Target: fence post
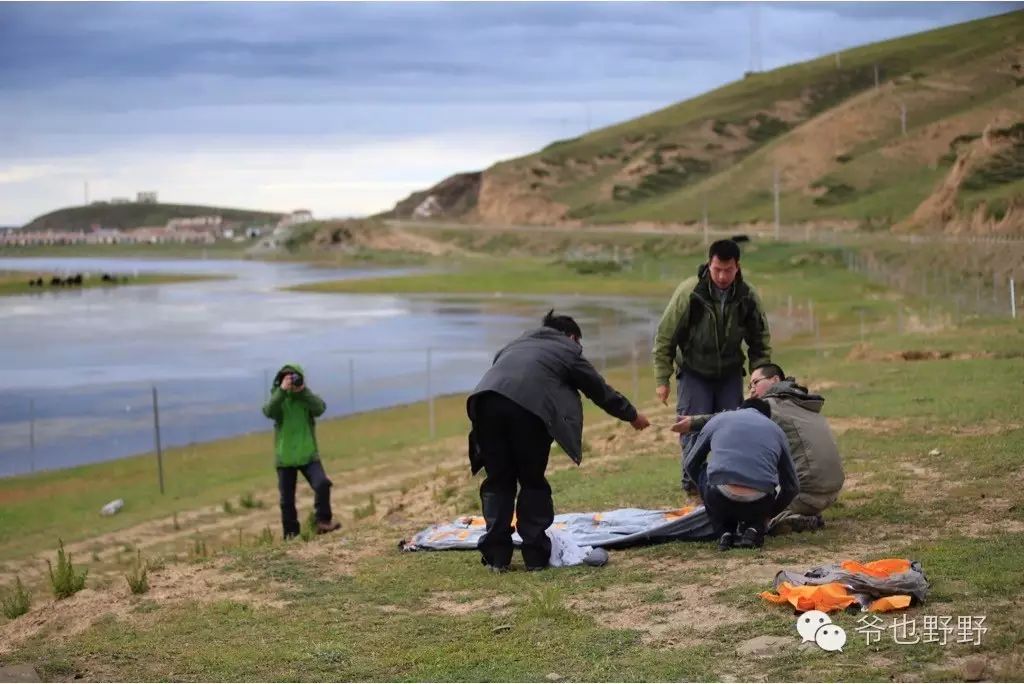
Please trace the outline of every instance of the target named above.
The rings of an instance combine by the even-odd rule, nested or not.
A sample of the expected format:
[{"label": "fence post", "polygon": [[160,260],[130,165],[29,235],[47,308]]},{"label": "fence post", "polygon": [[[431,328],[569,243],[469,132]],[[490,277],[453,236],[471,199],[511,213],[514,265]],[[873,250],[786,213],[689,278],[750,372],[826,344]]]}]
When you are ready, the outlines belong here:
[{"label": "fence post", "polygon": [[426,383],[429,417],[429,433],[432,440],[436,435],[435,420],[435,413],[434,398],[432,388],[432,348],[428,347],[426,354]]},{"label": "fence post", "polygon": [[865,314],[862,308],[859,312],[860,336],[861,343],[863,343],[865,339]]},{"label": "fence post", "polygon": [[1017,317],[1016,310],[1015,279],[1012,276],[1009,280],[1009,285],[1011,305],[1011,316],[1014,320]]},{"label": "fence post", "polygon": [[34,472],[35,462],[35,422],[34,399],[30,399],[29,404],[29,425],[30,466],[30,472]]},{"label": "fence post", "polygon": [[354,384],[355,375],[354,372],[354,361],[351,357],[348,361],[348,375],[350,412],[355,414],[356,408],[356,404]]},{"label": "fence post", "polygon": [[162,462],[162,451],[160,433],[157,386],[153,385],[152,392],[154,423],[155,445],[157,455],[158,467],[158,473],[160,493],[164,495],[164,482]]}]

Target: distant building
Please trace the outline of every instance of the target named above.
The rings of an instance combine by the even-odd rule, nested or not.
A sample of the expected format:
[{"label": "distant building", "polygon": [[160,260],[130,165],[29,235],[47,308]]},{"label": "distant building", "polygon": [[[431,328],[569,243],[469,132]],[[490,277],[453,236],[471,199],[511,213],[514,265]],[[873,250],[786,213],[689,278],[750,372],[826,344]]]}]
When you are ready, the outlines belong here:
[{"label": "distant building", "polygon": [[297,225],[309,222],[313,220],[313,216],[311,211],[304,209],[298,209],[282,217],[278,222],[277,227],[283,228]]},{"label": "distant building", "polygon": [[137,194],[137,203],[150,204],[157,203],[157,199],[158,193],[155,191],[139,191]]},{"label": "distant building", "polygon": [[245,236],[250,239],[262,237],[261,236],[263,232],[264,228],[259,226],[250,226],[245,229]]},{"label": "distant building", "polygon": [[165,226],[169,229],[174,230],[197,228],[219,228],[222,223],[222,217],[218,215],[211,215],[209,216],[201,216],[170,219]]},{"label": "distant building", "polygon": [[115,205],[130,204],[131,202],[130,198],[124,197],[116,197],[111,199],[109,203]]}]

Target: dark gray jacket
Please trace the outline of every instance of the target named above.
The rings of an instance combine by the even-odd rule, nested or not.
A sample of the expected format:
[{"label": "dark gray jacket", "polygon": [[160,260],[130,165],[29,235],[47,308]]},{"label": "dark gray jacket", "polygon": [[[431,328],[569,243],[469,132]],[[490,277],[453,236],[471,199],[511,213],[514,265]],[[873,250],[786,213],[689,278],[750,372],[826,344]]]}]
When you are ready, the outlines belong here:
[{"label": "dark gray jacket", "polygon": [[686,460],[685,467],[691,478],[696,482],[705,461],[707,461],[707,480],[710,485],[740,484],[775,496],[776,485],[780,488],[772,516],[783,510],[800,490],[785,433],[777,424],[752,407],[720,413],[712,417],[701,431],[692,446]]},{"label": "dark gray jacket", "polygon": [[825,398],[810,393],[790,377],[773,385],[762,397],[771,405],[772,419],[783,429],[789,442],[791,454],[800,483],[801,495],[812,495],[822,499],[820,507],[824,508],[836,498],[844,483],[845,477],[837,444],[826,419],[821,413]]},{"label": "dark gray jacket", "polygon": [[[544,327],[527,331],[498,352],[493,363],[467,400],[467,413],[472,421],[474,417],[474,398],[488,390],[504,396],[544,421],[551,436],[578,465],[582,459],[582,434],[583,422],[582,403],[578,392],[582,392],[608,414],[631,423],[637,416],[637,411],[627,399],[610,386],[583,355],[581,346],[558,330]],[[470,459],[474,474],[482,465],[472,432],[469,439]]]}]

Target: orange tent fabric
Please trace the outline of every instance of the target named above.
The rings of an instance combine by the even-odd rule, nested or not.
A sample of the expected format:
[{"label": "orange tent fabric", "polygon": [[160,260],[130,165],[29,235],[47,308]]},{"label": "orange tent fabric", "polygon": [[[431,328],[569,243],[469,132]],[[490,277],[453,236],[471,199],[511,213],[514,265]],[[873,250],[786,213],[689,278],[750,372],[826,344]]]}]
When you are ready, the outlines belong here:
[{"label": "orange tent fabric", "polygon": [[886,578],[892,575],[906,572],[910,570],[911,566],[911,562],[906,559],[882,559],[865,563],[849,560],[842,561],[840,565],[843,569],[849,572],[866,574],[878,578]]},{"label": "orange tent fabric", "polygon": [[[777,593],[763,592],[759,595],[764,600],[777,604],[789,603],[798,611],[820,610],[824,612],[842,610],[858,602],[858,595],[864,600],[864,594],[855,594],[858,583],[852,575],[876,584],[881,581],[912,571],[913,562],[907,559],[889,558],[862,563],[854,560],[845,560],[839,563],[840,574],[851,578],[819,584],[803,584],[793,580],[791,575],[789,581],[782,581],[778,584]],[[873,612],[884,612],[908,608],[914,600],[910,594],[893,594],[876,599],[867,606],[867,610]],[[893,582],[894,587],[912,587],[912,584]],[[782,572],[776,582],[788,573]]]},{"label": "orange tent fabric", "polygon": [[868,607],[868,611],[873,612],[885,612],[903,609],[909,607],[911,603],[911,597],[908,595],[892,595],[894,596],[882,597],[872,602]]},{"label": "orange tent fabric", "polygon": [[783,582],[778,589],[778,594],[763,592],[759,595],[762,599],[778,604],[790,603],[796,610],[803,612],[814,610],[829,612],[843,609],[856,602],[856,598],[850,593],[844,585],[837,583],[831,583],[820,585],[814,585],[794,586],[788,582]]}]

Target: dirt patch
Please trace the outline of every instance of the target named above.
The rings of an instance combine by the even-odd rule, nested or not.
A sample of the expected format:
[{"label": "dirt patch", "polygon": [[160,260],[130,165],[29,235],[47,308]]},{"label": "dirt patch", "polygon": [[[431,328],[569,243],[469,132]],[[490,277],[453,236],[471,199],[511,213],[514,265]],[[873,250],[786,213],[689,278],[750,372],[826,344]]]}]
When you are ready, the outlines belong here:
[{"label": "dirt patch", "polygon": [[480,597],[477,592],[463,591],[465,592],[432,592],[427,600],[427,611],[432,612],[438,612],[449,615],[462,616],[480,612],[498,615],[508,613],[511,602],[509,597],[502,595],[496,595]]},{"label": "dirt patch", "polygon": [[856,430],[870,432],[876,434],[883,434],[896,432],[906,428],[907,423],[904,419],[864,417],[829,417],[829,424],[832,430],[836,435],[840,435],[850,430]]},{"label": "dirt patch", "polygon": [[876,349],[869,343],[860,343],[853,348],[847,356],[847,360],[854,361],[875,361],[892,362],[915,361],[956,360],[989,359],[994,358],[994,354],[987,352],[954,352],[945,350],[927,349],[913,349],[894,351],[885,351]]},{"label": "dirt patch", "polygon": [[278,591],[287,587],[283,584],[261,581],[259,593],[251,589],[252,582],[242,575],[225,571],[222,561],[207,565],[175,564],[149,573],[150,591],[138,597],[131,594],[126,582],[122,580],[102,589],[87,588],[64,600],[49,600],[34,607],[26,614],[0,626],[0,654],[8,653],[26,640],[48,629],[56,638],[65,639],[82,632],[101,619],[111,615],[120,620],[133,619],[135,609],[143,599],[165,605],[192,601],[206,603],[221,601],[234,601],[260,607],[284,608],[286,604],[275,596]]},{"label": "dirt patch", "polygon": [[[631,629],[641,632],[643,643],[665,647],[691,646],[701,642],[703,636],[724,625],[742,623],[745,619],[742,612],[728,606],[708,601],[707,585],[683,585],[666,590],[663,596],[653,593],[661,590],[662,585],[650,584],[631,584],[573,598],[568,603],[573,610],[590,616],[601,625],[615,629]],[[652,598],[649,602],[643,602],[644,595]]]}]

